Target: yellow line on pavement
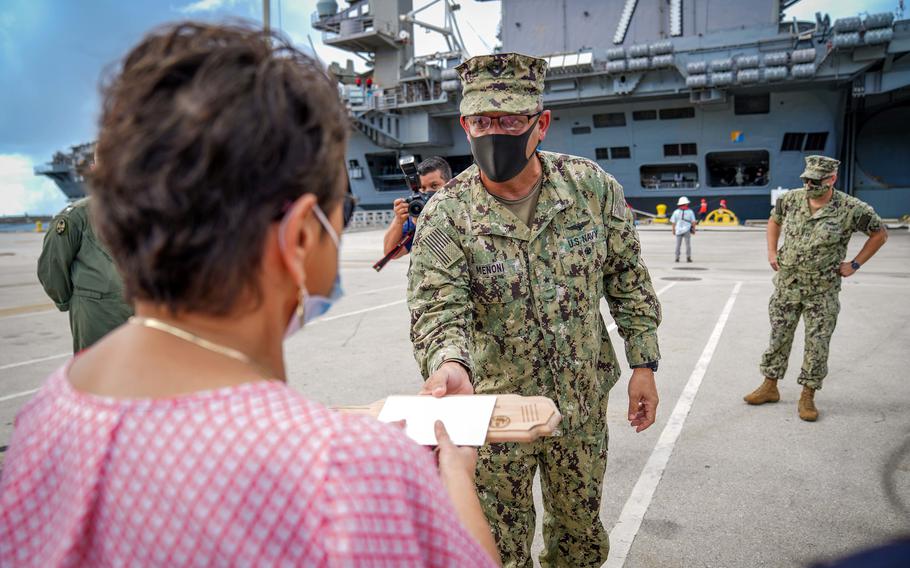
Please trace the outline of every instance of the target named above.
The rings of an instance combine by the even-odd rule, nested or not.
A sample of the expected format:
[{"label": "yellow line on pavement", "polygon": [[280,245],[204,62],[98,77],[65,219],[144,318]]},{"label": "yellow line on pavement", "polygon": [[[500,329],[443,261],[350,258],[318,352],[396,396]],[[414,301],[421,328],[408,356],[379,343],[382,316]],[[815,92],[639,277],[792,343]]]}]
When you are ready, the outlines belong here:
[{"label": "yellow line on pavement", "polygon": [[9,308],[0,308],[0,318],[9,316],[42,311],[47,311],[52,309],[56,306],[52,303],[43,303],[39,304],[35,304],[20,306]]}]

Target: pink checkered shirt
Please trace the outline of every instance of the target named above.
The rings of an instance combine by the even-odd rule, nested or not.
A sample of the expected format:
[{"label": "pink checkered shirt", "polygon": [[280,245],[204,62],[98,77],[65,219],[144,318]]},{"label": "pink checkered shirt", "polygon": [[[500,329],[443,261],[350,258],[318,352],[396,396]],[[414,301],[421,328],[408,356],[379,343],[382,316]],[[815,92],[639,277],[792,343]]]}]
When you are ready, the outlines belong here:
[{"label": "pink checkered shirt", "polygon": [[259,382],[163,400],[117,400],[81,394],[69,385],[65,367],[54,373],[40,392],[19,413],[0,481],[0,566],[211,566],[234,565],[352,566],[490,566],[491,561],[460,524],[435,469],[431,453],[410,441],[399,430],[364,417],[338,414],[299,395],[280,382]]}]

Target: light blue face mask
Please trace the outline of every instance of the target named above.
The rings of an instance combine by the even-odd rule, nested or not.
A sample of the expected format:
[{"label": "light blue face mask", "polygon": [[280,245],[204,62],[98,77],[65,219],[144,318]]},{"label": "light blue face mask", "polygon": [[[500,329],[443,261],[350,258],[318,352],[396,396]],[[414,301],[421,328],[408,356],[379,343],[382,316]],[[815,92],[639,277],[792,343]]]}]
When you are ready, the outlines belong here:
[{"label": "light blue face mask", "polygon": [[[332,289],[328,297],[320,295],[310,295],[305,288],[301,287],[301,296],[297,308],[290,318],[284,336],[287,339],[301,329],[304,325],[328,312],[332,305],[343,296],[340,273],[340,269],[338,269]],[[319,206],[317,204],[314,208],[314,213],[332,240],[335,245],[340,257],[340,238]],[[284,250],[283,229],[286,219],[282,221],[282,226],[279,230],[279,244]]]}]

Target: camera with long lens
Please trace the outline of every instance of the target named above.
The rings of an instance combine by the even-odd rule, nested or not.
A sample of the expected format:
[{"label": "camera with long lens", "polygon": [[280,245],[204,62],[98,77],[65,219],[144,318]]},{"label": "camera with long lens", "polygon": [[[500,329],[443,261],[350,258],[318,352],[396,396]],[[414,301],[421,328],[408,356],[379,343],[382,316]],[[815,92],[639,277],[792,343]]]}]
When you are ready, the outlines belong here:
[{"label": "camera with long lens", "polygon": [[404,200],[408,205],[408,214],[412,217],[416,217],[420,215],[427,202],[429,196],[420,193],[420,178],[414,156],[406,156],[399,159],[399,166],[405,177],[406,183],[413,194]]}]

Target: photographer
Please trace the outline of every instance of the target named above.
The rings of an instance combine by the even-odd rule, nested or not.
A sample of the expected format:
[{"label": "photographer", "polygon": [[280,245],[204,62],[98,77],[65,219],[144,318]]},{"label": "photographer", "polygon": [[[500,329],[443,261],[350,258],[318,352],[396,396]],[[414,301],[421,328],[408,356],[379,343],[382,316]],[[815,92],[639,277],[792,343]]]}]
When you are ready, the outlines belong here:
[{"label": "photographer", "polygon": [[[419,193],[429,196],[442,188],[452,177],[451,167],[442,157],[433,156],[420,163],[417,167],[420,183]],[[391,223],[384,237],[384,254],[387,254],[396,247],[403,237],[415,230],[416,220],[410,217],[408,213],[409,202],[402,197],[394,201],[395,218]],[[394,258],[399,258],[409,253],[411,249],[410,241]]]}]

